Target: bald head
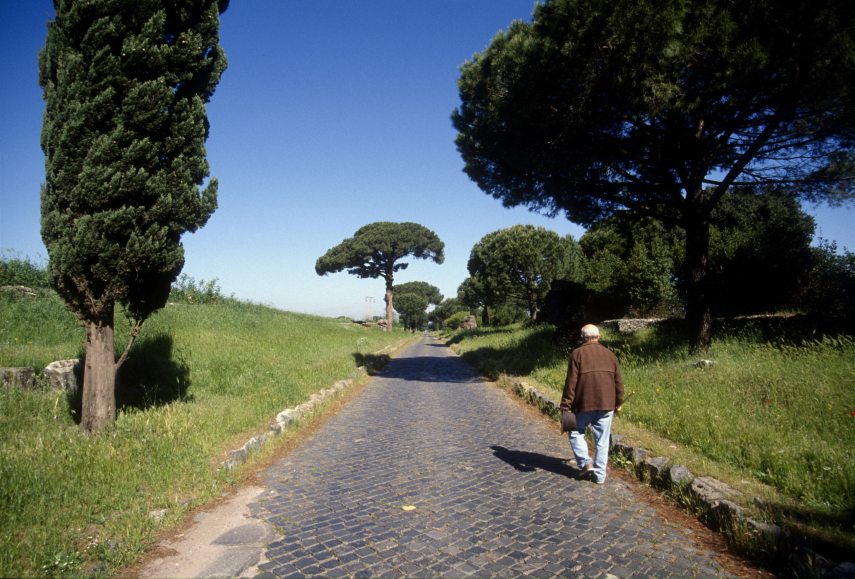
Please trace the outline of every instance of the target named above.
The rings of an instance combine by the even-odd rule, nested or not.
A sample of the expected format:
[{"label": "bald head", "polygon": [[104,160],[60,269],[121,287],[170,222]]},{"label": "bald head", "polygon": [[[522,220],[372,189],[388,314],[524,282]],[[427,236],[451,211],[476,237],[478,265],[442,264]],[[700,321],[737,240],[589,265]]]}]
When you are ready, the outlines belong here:
[{"label": "bald head", "polygon": [[584,341],[596,341],[600,338],[600,333],[598,327],[592,324],[588,324],[583,326],[581,330],[581,336]]}]

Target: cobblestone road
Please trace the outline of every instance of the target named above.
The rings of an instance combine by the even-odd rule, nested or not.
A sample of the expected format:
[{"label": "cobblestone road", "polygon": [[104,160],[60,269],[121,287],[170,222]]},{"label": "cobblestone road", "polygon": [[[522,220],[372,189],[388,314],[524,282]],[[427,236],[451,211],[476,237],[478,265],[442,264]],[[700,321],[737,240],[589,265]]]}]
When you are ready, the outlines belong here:
[{"label": "cobblestone road", "polygon": [[575,469],[562,461],[571,455],[568,441],[544,421],[531,419],[503,390],[485,383],[443,344],[426,338],[389,363],[382,373],[298,449],[264,473],[269,492],[253,506],[254,514],[275,526],[282,536],[268,545],[265,562],[258,568],[263,576],[443,576],[538,577],[567,576],[600,577],[696,576],[711,577],[727,575],[710,554],[695,547],[688,532],[661,519],[651,507],[639,503],[624,485],[611,479],[603,486],[574,479]]}]

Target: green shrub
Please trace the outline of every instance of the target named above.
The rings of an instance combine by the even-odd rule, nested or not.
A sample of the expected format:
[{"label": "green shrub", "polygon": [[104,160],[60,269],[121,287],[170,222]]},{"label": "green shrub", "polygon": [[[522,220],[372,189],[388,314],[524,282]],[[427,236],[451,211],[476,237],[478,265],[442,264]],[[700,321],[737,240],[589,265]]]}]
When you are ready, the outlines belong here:
[{"label": "green shrub", "polygon": [[463,322],[469,315],[468,311],[462,311],[454,314],[450,316],[443,321],[443,328],[454,330],[460,328]]},{"label": "green shrub", "polygon": [[173,283],[170,294],[169,301],[191,304],[210,304],[221,302],[225,299],[218,284],[217,277],[209,281],[201,280],[197,281],[192,277],[182,273],[179,278]]},{"label": "green shrub", "polygon": [[19,256],[13,256],[10,254],[4,253],[0,255],[0,286],[25,286],[31,288],[50,288],[48,276],[45,268],[37,264],[28,258],[23,258]]}]

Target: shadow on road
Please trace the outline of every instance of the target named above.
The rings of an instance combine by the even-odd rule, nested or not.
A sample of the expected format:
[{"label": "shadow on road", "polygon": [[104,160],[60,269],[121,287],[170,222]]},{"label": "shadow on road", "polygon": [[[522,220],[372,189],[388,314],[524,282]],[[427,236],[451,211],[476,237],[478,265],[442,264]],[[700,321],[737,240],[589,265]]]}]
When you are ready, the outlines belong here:
[{"label": "shadow on road", "polygon": [[365,354],[357,352],[352,355],[357,365],[358,366],[365,367],[367,373],[372,376],[376,375],[390,362],[391,358],[388,354]]},{"label": "shadow on road", "polygon": [[423,382],[430,382],[456,384],[469,384],[485,380],[473,368],[457,357],[426,356],[401,356],[393,359],[376,374],[388,379],[395,379],[414,383]]},{"label": "shadow on road", "polygon": [[538,469],[544,470],[558,474],[573,476],[577,475],[580,471],[566,462],[566,459],[528,452],[507,449],[501,446],[491,446],[495,456],[505,462],[522,472],[531,472]]}]

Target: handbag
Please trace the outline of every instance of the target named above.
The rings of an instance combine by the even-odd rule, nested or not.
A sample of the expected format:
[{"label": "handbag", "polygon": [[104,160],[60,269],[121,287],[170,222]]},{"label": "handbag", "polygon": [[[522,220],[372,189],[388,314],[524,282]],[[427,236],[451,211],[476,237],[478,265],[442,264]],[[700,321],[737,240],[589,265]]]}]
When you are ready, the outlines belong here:
[{"label": "handbag", "polygon": [[561,430],[562,434],[576,429],[576,415],[570,410],[562,409],[560,418]]}]

